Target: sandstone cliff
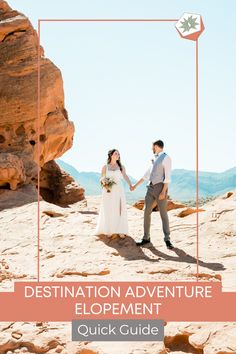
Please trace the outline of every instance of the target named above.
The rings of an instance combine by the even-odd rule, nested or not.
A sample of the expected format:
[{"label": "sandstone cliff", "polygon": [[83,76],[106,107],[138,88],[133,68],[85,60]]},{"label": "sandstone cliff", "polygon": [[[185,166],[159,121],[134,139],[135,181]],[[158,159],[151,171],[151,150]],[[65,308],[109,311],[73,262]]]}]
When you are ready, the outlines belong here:
[{"label": "sandstone cliff", "polygon": [[[0,186],[14,190],[24,184],[37,183],[38,168],[42,168],[48,162],[63,155],[73,145],[74,125],[69,119],[64,104],[64,96],[62,76],[60,71],[49,59],[44,57],[44,50],[40,46],[40,127],[37,131],[37,114],[38,94],[37,90],[38,74],[38,37],[28,18],[17,11],[11,9],[7,2],[0,0],[0,105],[1,109],[0,116]],[[76,195],[83,199],[83,189],[81,193]],[[40,146],[38,148],[38,137]]]}]

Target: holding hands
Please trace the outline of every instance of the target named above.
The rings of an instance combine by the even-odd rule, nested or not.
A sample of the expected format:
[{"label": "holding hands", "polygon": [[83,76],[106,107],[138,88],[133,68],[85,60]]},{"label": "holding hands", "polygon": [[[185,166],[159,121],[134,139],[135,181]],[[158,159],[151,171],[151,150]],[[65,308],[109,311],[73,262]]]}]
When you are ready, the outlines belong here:
[{"label": "holding hands", "polygon": [[134,191],[136,189],[136,185],[130,185],[130,191]]}]

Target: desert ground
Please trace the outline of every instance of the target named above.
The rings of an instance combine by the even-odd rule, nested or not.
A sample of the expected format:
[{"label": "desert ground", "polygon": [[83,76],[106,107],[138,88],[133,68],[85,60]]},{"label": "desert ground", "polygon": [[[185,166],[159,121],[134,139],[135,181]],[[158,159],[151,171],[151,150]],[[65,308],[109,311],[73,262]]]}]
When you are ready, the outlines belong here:
[{"label": "desert ground", "polygon": [[41,353],[54,354],[58,353],[65,354],[170,354],[183,354],[187,353],[198,354],[236,354],[236,342],[235,338],[236,330],[236,323],[168,323],[165,328],[165,337],[164,342],[71,342],[71,323],[66,323],[52,322],[48,323],[36,322],[37,323],[17,322],[14,323],[6,322],[0,324],[0,354],[11,354],[16,353],[20,354]]},{"label": "desert ground", "polygon": [[[121,280],[136,281],[167,281],[196,280],[196,213],[190,214],[185,217],[178,217],[186,208],[169,211],[172,243],[176,246],[174,251],[167,250],[163,241],[159,212],[153,212],[152,219],[151,245],[141,248],[136,247],[135,240],[142,238],[143,211],[127,205],[128,210],[130,233],[124,240],[115,235],[111,238],[93,235],[99,209],[100,197],[87,197],[87,199],[64,208],[45,202],[41,197],[40,206],[40,280],[49,281],[117,281]],[[236,323],[166,323],[164,342],[71,342],[71,323],[51,323],[4,322],[0,323],[0,354],[21,353],[104,354],[163,354],[167,353],[218,354],[236,353]],[[2,291],[13,291],[14,281],[37,280],[37,194],[35,188],[29,185],[21,188],[17,191],[1,190],[0,207],[1,237],[0,282]],[[236,246],[235,242],[236,230],[235,220],[236,216],[236,193],[232,192],[208,203],[202,207],[203,211],[199,212],[199,275],[201,280],[210,281],[222,281],[224,291],[236,291]]]},{"label": "desert ground", "polygon": [[[196,213],[183,217],[177,216],[187,208],[169,211],[171,231],[171,239],[176,249],[168,251],[164,243],[159,213],[152,212],[151,245],[139,249],[134,242],[142,237],[143,225],[143,211],[128,205],[129,225],[129,234],[124,240],[115,235],[110,238],[104,235],[95,236],[94,231],[98,216],[100,201],[100,197],[87,197],[87,199],[64,208],[40,200],[40,280],[49,281],[120,281],[124,280],[133,281],[169,281],[196,280]],[[37,279],[37,195],[33,186],[25,186],[16,191],[4,190],[1,196],[0,208],[1,234],[1,288],[3,292],[13,289],[13,284],[15,280],[21,281]],[[199,212],[199,276],[201,280],[212,281],[222,281],[224,291],[236,291],[236,245],[235,241],[236,231],[236,192],[217,198],[200,208],[204,211]],[[10,207],[17,203],[17,206]]]}]

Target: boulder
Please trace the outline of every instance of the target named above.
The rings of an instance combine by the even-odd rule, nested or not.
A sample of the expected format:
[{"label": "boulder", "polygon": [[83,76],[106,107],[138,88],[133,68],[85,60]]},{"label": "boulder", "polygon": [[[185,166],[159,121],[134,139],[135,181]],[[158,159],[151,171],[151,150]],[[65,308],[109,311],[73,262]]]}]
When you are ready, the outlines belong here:
[{"label": "boulder", "polygon": [[[197,209],[195,208],[187,208],[183,210],[177,215],[177,216],[182,218],[195,213],[197,212]],[[198,212],[202,212],[206,210],[200,209],[198,209]]]},{"label": "boulder", "polygon": [[84,189],[74,181],[74,180],[68,173],[61,169],[55,161],[49,161],[42,167],[40,175],[40,193],[43,198],[48,202],[56,204],[60,206],[64,206],[75,203],[84,199],[85,198],[84,193]]},{"label": "boulder", "polygon": [[[168,199],[167,209],[168,211],[180,208],[184,208],[185,206],[185,205],[174,201],[170,199]],[[140,199],[142,200],[137,201],[133,206],[138,209],[141,210],[145,209],[144,208],[144,199]],[[153,211],[158,211],[158,207],[156,201],[153,205]]]}]

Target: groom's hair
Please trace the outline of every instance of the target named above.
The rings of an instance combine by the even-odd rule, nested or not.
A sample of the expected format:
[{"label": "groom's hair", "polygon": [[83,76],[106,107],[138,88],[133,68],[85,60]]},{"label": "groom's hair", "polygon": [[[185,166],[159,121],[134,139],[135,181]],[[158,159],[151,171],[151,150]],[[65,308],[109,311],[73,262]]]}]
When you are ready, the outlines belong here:
[{"label": "groom's hair", "polygon": [[162,140],[158,140],[154,142],[153,141],[153,145],[156,145],[162,149],[164,148],[164,142]]}]

